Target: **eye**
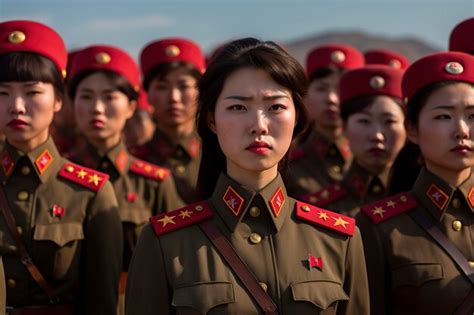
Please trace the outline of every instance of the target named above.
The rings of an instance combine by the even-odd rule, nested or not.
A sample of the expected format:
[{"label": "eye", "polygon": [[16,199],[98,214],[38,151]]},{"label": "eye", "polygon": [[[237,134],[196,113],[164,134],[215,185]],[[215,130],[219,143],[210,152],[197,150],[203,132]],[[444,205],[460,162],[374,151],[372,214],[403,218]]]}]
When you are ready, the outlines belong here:
[{"label": "eye", "polygon": [[226,108],[229,110],[234,111],[242,111],[246,110],[245,106],[244,105],[236,104],[234,105],[232,105]]},{"label": "eye", "polygon": [[433,118],[436,120],[447,120],[451,118],[448,114],[439,114],[441,115],[437,115]]},{"label": "eye", "polygon": [[88,94],[79,94],[78,97],[80,100],[88,100],[92,99],[92,96]]},{"label": "eye", "polygon": [[394,119],[387,119],[386,121],[385,119],[385,124],[387,125],[391,125],[397,123],[398,121]]},{"label": "eye", "polygon": [[270,106],[270,111],[281,111],[287,109],[287,106],[286,106],[282,104],[275,104]]},{"label": "eye", "polygon": [[41,94],[42,92],[38,90],[30,90],[25,93],[29,96],[33,96]]},{"label": "eye", "polygon": [[8,96],[8,92],[6,91],[1,91],[0,89],[0,95],[3,96]]},{"label": "eye", "polygon": [[367,125],[370,124],[370,120],[367,118],[359,118],[355,121],[358,123],[363,125]]}]

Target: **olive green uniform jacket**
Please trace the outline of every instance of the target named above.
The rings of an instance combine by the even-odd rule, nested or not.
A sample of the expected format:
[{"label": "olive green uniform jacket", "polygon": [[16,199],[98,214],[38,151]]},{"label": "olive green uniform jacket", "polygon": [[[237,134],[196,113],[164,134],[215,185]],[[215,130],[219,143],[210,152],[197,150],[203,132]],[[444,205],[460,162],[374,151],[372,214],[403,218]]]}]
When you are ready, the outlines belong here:
[{"label": "olive green uniform jacket", "polygon": [[[352,219],[325,210],[299,203],[288,196],[280,175],[259,192],[246,189],[227,176],[222,174],[211,199],[153,218],[151,225],[145,227],[138,243],[130,266],[126,300],[126,314],[257,314],[261,312],[256,303],[196,223],[183,227],[205,210],[213,217],[212,221],[230,242],[236,251],[274,301],[280,314],[368,314],[369,302],[363,250],[360,235]],[[307,217],[306,221],[296,216],[297,211]],[[311,261],[321,262],[311,265]]]}]

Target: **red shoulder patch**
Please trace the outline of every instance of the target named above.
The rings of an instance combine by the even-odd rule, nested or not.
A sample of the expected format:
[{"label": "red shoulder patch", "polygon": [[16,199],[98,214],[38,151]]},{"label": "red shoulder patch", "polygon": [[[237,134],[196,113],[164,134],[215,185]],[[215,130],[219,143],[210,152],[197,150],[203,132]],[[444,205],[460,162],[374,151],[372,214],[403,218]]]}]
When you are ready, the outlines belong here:
[{"label": "red shoulder patch", "polygon": [[347,195],[348,191],[347,189],[339,184],[330,184],[322,189],[313,193],[302,196],[302,200],[311,204],[322,207],[332,203],[333,202],[338,200]]},{"label": "red shoulder patch", "polygon": [[298,218],[311,224],[321,226],[348,236],[352,236],[354,234],[355,226],[355,219],[340,214],[305,203],[298,201],[296,203],[296,215]]},{"label": "red shoulder patch", "polygon": [[300,148],[297,148],[290,151],[290,153],[289,160],[292,161],[297,160],[304,157],[305,156],[305,152],[304,150]]},{"label": "red shoulder patch", "polygon": [[60,176],[95,191],[99,191],[107,181],[109,179],[109,175],[105,174],[93,169],[84,167],[80,165],[69,162],[64,164],[59,172]]},{"label": "red shoulder patch", "polygon": [[185,227],[195,224],[207,219],[211,218],[213,214],[206,201],[201,201],[173,211],[164,213],[154,216],[150,218],[150,222],[153,228],[156,235],[160,236]]},{"label": "red shoulder patch", "polygon": [[416,199],[409,193],[406,192],[395,195],[365,206],[361,207],[361,212],[368,216],[371,221],[375,224],[380,223],[400,214],[416,207],[417,203]]},{"label": "red shoulder patch", "polygon": [[137,159],[130,165],[130,171],[137,174],[151,179],[156,180],[161,182],[171,175],[171,171],[167,168],[161,167],[139,159]]}]

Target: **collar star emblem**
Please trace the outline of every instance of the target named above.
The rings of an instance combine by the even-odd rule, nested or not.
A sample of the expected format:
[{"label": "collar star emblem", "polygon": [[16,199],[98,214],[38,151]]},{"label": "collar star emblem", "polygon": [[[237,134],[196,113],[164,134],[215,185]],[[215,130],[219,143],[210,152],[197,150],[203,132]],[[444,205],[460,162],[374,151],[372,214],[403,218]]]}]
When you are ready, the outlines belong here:
[{"label": "collar star emblem", "polygon": [[226,201],[227,204],[233,209],[235,209],[236,205],[236,201],[237,202],[235,198],[232,197],[227,200]]},{"label": "collar star emblem", "polygon": [[319,215],[319,219],[321,219],[325,221],[329,218],[329,217],[326,212],[322,211],[321,211],[317,214]]},{"label": "collar star emblem", "polygon": [[380,215],[378,216],[383,217],[385,212],[387,211],[385,210],[381,207],[375,207],[372,211],[373,215]]},{"label": "collar star emblem", "polygon": [[437,191],[438,192],[434,192],[432,195],[432,196],[437,202],[441,201],[439,199],[441,198],[441,194]]},{"label": "collar star emblem", "polygon": [[166,227],[166,225],[171,224],[177,224],[172,220],[176,217],[175,216],[171,216],[165,215],[162,219],[158,219],[157,221],[162,223],[162,227]]},{"label": "collar star emblem", "polygon": [[192,215],[193,211],[186,210],[182,211],[184,210],[180,211],[179,217],[180,215],[182,219],[189,218],[191,218],[191,213]]},{"label": "collar star emblem", "polygon": [[387,207],[389,207],[394,208],[396,204],[394,201],[391,200],[387,202]]},{"label": "collar star emblem", "polygon": [[332,217],[335,221],[334,226],[341,226],[345,229],[347,229],[346,225],[350,223],[346,221],[341,217],[339,216],[338,218]]},{"label": "collar star emblem", "polygon": [[76,173],[78,178],[84,179],[85,177],[88,173],[82,169]]},{"label": "collar star emblem", "polygon": [[94,175],[89,175],[88,183],[92,183],[96,186],[98,186],[100,181],[104,180],[96,174],[92,174]]}]

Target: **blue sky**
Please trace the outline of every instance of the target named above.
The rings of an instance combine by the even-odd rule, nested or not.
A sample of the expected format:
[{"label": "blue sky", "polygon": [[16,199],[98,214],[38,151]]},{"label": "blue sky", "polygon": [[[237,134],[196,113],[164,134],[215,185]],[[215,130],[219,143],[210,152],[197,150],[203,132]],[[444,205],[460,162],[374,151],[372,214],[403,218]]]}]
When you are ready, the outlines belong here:
[{"label": "blue sky", "polygon": [[205,51],[209,51],[215,46],[229,39],[244,36],[251,36],[282,42],[289,41],[325,31],[361,30],[373,34],[396,38],[403,37],[415,37],[423,39],[441,49],[446,49],[450,31],[459,22],[474,15],[474,0],[344,0],[321,1],[317,0],[243,0],[239,1],[227,0],[84,0],[0,0],[0,20],[21,19],[33,19],[47,24],[56,29],[63,37],[69,49],[79,48],[91,44],[107,44],[116,45],[125,49],[136,58],[142,47],[148,42],[158,38],[170,36],[182,36],[190,38],[201,44]]}]

